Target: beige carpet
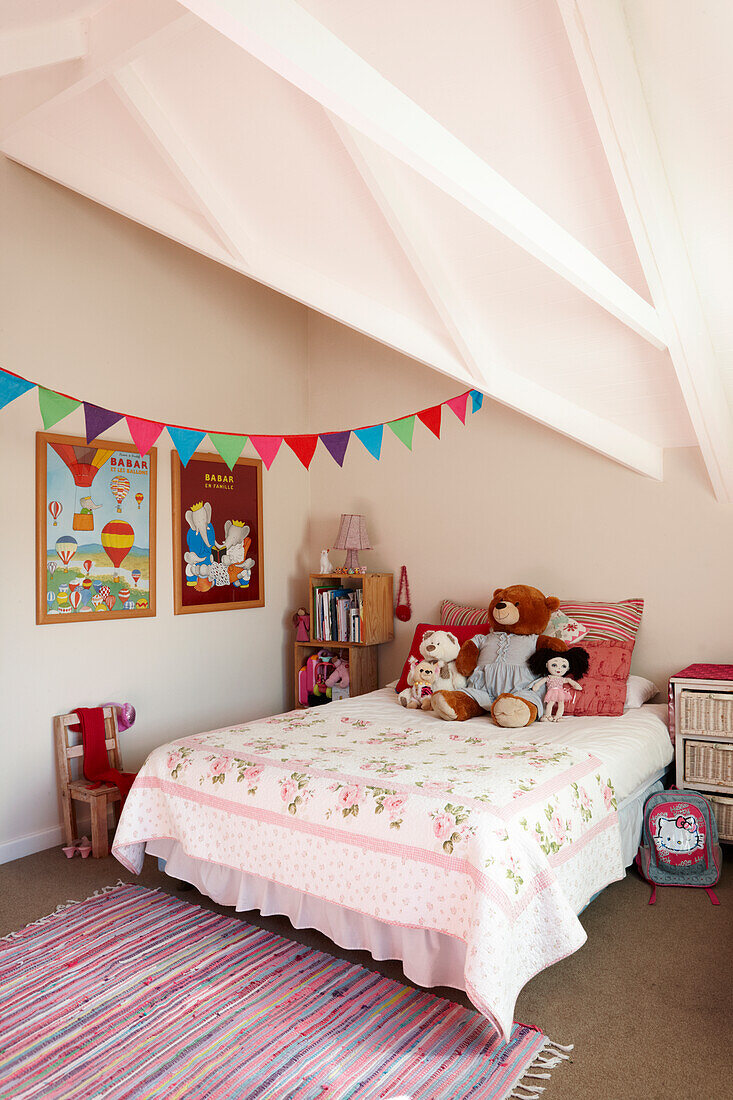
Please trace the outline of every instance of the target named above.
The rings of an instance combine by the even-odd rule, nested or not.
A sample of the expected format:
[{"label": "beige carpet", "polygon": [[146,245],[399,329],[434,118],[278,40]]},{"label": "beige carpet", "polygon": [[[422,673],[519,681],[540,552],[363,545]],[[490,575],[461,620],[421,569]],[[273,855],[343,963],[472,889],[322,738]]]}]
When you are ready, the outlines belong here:
[{"label": "beige carpet", "polygon": [[[589,940],[577,953],[534,978],[520,995],[515,1018],[537,1025],[558,1042],[575,1044],[572,1065],[554,1071],[542,1100],[717,1100],[732,1097],[731,1042],[733,1035],[733,851],[727,847],[727,858],[718,892],[722,906],[714,908],[702,890],[660,889],[656,906],[648,907],[649,888],[633,874],[611,886],[581,915]],[[0,936],[51,912],[62,901],[85,898],[101,886],[132,879],[113,858],[68,861],[57,848],[0,867]],[[242,918],[288,937],[367,966],[400,981],[405,981],[398,963],[375,963],[366,953],[341,951],[317,932],[294,930],[287,919],[248,913]],[[176,883],[158,872],[156,861],[148,859],[139,883],[176,893]],[[227,913],[192,891],[180,895],[186,900]],[[462,994],[444,989],[441,994],[467,1004]]]}]

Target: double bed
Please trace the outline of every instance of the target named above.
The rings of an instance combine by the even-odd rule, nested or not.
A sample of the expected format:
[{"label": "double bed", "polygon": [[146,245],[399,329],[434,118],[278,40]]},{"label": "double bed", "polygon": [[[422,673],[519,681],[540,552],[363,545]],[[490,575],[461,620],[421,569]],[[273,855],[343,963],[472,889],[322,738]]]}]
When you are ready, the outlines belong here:
[{"label": "double bed", "polygon": [[420,985],[459,987],[507,1038],[518,993],[532,976],[579,948],[587,937],[577,916],[599,891],[624,875],[638,848],[644,799],[659,783],[673,756],[664,706],[645,705],[615,717],[571,718],[517,730],[499,729],[486,717],[459,724],[398,706],[392,685],[360,697],[253,721],[171,742],[152,752],[131,788],[116,834],[112,852],[129,871],[139,873],[146,852],[163,860],[168,874],[190,882],[221,905],[287,915],[295,927],[315,927],[344,948],[365,949],[378,959],[399,958],[407,976]]}]

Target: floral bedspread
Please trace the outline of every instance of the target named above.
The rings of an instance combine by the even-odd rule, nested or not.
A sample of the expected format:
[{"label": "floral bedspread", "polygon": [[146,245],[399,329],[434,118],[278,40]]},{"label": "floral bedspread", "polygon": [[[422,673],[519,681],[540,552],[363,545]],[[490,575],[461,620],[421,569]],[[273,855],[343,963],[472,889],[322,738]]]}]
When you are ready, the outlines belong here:
[{"label": "floral bedspread", "polygon": [[131,872],[141,871],[146,840],[173,837],[189,856],[255,874],[393,924],[436,931],[459,938],[466,943],[465,987],[474,1004],[508,1036],[518,992],[533,975],[579,948],[587,937],[576,915],[595,892],[624,875],[614,789],[599,760],[579,749],[542,742],[543,726],[517,731],[499,730],[485,723],[447,723],[395,707],[394,722],[368,718],[370,708],[356,700],[264,719],[175,741],[152,752],[134,783],[117,830],[112,852]]}]

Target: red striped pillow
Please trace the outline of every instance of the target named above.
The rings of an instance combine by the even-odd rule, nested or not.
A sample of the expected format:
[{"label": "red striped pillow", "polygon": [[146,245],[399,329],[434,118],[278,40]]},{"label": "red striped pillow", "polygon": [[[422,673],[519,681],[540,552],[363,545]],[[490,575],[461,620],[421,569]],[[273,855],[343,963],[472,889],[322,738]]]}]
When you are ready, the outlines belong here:
[{"label": "red striped pillow", "polygon": [[441,626],[450,626],[484,625],[488,618],[488,612],[486,607],[480,608],[458,604],[448,600],[443,600],[441,607]]},{"label": "red striped pillow", "polygon": [[597,639],[612,639],[628,643],[633,648],[643,612],[644,599],[638,598],[612,603],[585,603],[573,601],[561,601],[560,610],[570,617],[577,620],[589,629],[583,641]]}]

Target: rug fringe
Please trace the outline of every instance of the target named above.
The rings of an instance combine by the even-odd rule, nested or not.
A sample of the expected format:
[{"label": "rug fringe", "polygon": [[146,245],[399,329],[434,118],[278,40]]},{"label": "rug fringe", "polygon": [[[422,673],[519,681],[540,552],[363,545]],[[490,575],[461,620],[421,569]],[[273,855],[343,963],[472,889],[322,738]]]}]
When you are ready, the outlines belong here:
[{"label": "rug fringe", "polygon": [[[26,929],[30,927],[43,926],[58,914],[76,905],[84,903],[75,899],[71,899],[59,904],[52,912],[32,922],[28,922],[24,927],[0,938],[0,943],[4,940],[12,940],[21,936]],[[92,895],[84,899],[85,902],[132,884],[119,878],[116,883],[102,887],[94,891]]]},{"label": "rug fringe", "polygon": [[543,1046],[521,1076],[514,1084],[510,1093],[506,1094],[506,1100],[537,1100],[545,1090],[546,1086],[529,1083],[535,1080],[549,1080],[552,1075],[548,1071],[560,1065],[565,1061],[571,1061],[570,1054],[574,1048],[573,1044],[562,1045],[546,1037]]}]

